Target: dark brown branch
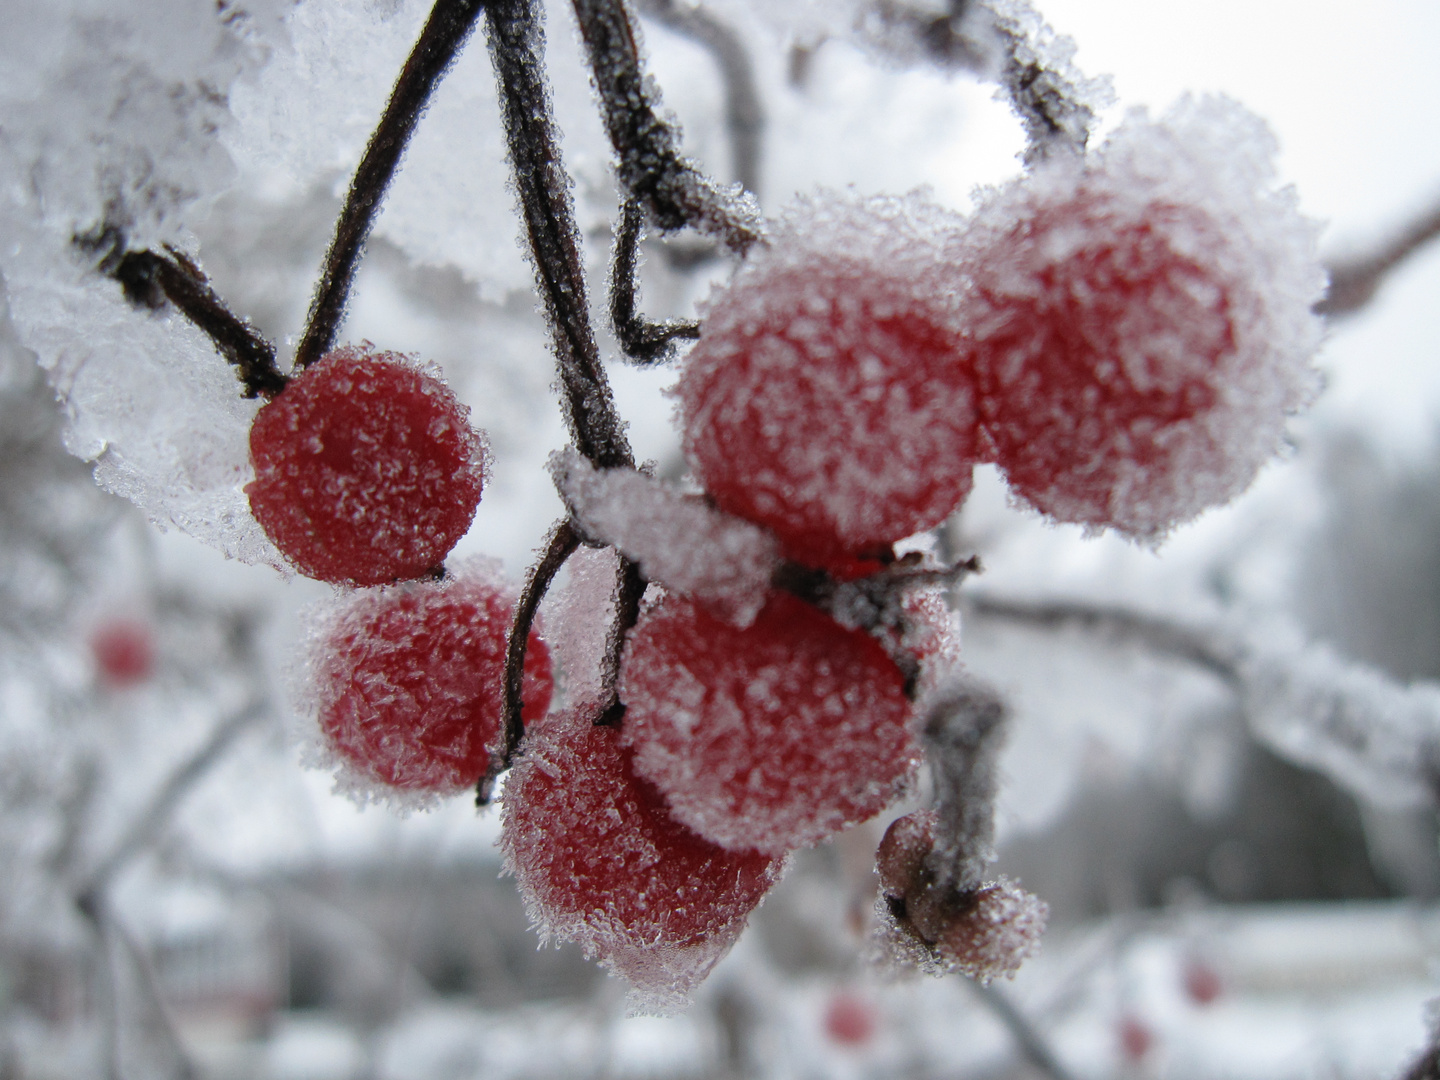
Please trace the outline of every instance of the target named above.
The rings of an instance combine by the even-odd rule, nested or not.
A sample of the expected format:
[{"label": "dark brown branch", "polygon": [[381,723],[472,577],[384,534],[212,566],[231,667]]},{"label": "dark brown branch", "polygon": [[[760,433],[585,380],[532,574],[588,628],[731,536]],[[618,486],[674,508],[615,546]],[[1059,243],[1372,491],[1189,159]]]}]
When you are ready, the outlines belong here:
[{"label": "dark brown branch", "polygon": [[543,34],[534,0],[494,0],[485,9],[490,51],[499,82],[502,112],[512,170],[540,292],[551,329],[571,435],[577,449],[598,468],[634,464],[614,403],[590,323],[584,267],[570,194],[570,180],[563,163],[543,71]]},{"label": "dark brown branch", "polygon": [[620,180],[626,192],[643,204],[653,224],[666,232],[689,226],[719,239],[731,250],[742,254],[763,236],[758,213],[744,201],[724,191],[680,154],[680,133],[662,116],[658,91],[643,71],[634,25],[623,0],[574,0],[574,7],[603,111],[605,125],[616,156]]},{"label": "dark brown branch", "polygon": [[1329,263],[1330,285],[1326,296],[1314,309],[1332,318],[1353,314],[1369,304],[1389,274],[1440,235],[1440,200],[1417,216],[1387,241],[1368,254]]},{"label": "dark brown branch", "polygon": [[524,735],[523,704],[524,665],[530,633],[540,603],[560,569],[582,542],[579,534],[567,518],[556,525],[540,558],[531,568],[515,610],[507,641],[503,729],[504,741],[501,752],[491,757],[490,766],[477,785],[477,806],[485,807],[491,799],[495,781],[509,766]]},{"label": "dark brown branch", "polygon": [[670,320],[651,322],[638,313],[638,248],[643,228],[643,215],[637,201],[626,199],[622,206],[620,219],[617,225],[609,286],[612,329],[626,357],[636,364],[652,364],[664,362],[673,357],[675,340],[699,338],[700,324],[693,320]]},{"label": "dark brown branch", "polygon": [[723,81],[725,100],[725,120],[730,142],[733,176],[748,192],[759,195],[762,141],[766,120],[752,62],[741,36],[703,7],[678,6],[673,0],[639,0],[640,12],[706,48],[714,57]]},{"label": "dark brown branch", "polygon": [[428,100],[472,30],[485,0],[437,0],[425,25],[400,74],[380,120],[371,137],[353,179],[326,260],[295,358],[295,367],[306,368],[332,347],[345,313],[349,293],[364,246],[381,203]]},{"label": "dark brown branch", "polygon": [[207,277],[189,257],[170,246],[163,255],[149,250],[127,251],[124,231],[116,225],[104,225],[91,233],[75,237],[76,246],[101,257],[97,268],[118,281],[130,303],[154,310],[162,309],[167,301],[210,338],[217,351],[235,368],[247,398],[271,398],[283,389],[287,381],[276,365],[274,347],[246,321],[232,312],[210,286]]},{"label": "dark brown branch", "polygon": [[607,646],[602,676],[602,684],[608,695],[595,721],[597,725],[618,726],[625,712],[625,707],[618,697],[618,682],[621,658],[627,635],[637,622],[642,598],[647,584],[637,564],[622,557],[618,574],[618,584],[615,602],[616,612],[607,637]]}]

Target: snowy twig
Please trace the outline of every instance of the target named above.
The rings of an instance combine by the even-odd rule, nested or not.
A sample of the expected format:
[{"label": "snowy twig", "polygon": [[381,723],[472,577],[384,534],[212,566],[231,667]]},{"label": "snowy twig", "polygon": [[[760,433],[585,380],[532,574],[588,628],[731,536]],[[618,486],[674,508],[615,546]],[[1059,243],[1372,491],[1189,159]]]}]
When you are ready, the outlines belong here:
[{"label": "snowy twig", "polygon": [[1391,272],[1440,235],[1440,201],[1436,201],[1404,226],[1389,239],[1368,254],[1331,262],[1328,267],[1330,282],[1327,294],[1314,310],[1332,318],[1353,314],[1368,305]]},{"label": "snowy twig", "polygon": [[696,320],[670,320],[651,322],[638,313],[638,248],[643,228],[643,214],[638,202],[627,198],[622,204],[620,220],[617,224],[609,285],[612,329],[627,358],[638,364],[655,364],[671,359],[676,339],[693,339],[699,336],[700,326]]},{"label": "snowy twig", "polygon": [[491,799],[495,780],[507,769],[524,735],[523,708],[524,663],[531,629],[540,603],[554,578],[569,557],[581,545],[581,536],[566,518],[556,525],[540,558],[531,568],[515,610],[508,636],[505,675],[504,742],[501,754],[492,756],[489,768],[477,786],[477,806],[485,807]]},{"label": "snowy twig", "polygon": [[683,6],[672,0],[639,0],[640,12],[707,49],[715,59],[724,86],[726,127],[729,135],[734,179],[747,191],[759,195],[763,133],[766,122],[763,103],[757,87],[753,63],[740,35],[711,12],[700,6]]},{"label": "snowy twig", "polygon": [[97,864],[74,891],[82,907],[93,897],[99,895],[118,872],[153,841],[169,820],[175,808],[195,784],[224,753],[235,739],[254,723],[271,712],[271,703],[263,697],[257,697],[216,726],[203,745],[179,766],[161,786],[106,857]]},{"label": "snowy twig", "polygon": [[490,51],[500,85],[501,106],[512,171],[541,295],[552,332],[571,435],[577,449],[598,468],[633,464],[630,449],[615,408],[589,318],[584,267],[570,193],[571,183],[564,166],[543,69],[543,33],[535,0],[494,0],[485,7]]},{"label": "snowy twig", "polygon": [[1009,1032],[1025,1058],[1051,1080],[1071,1080],[1070,1074],[1061,1064],[1048,1043],[1026,1016],[1001,989],[990,983],[974,979],[967,979],[971,988]]},{"label": "snowy twig", "polygon": [[425,25],[400,74],[354,175],[325,263],[295,359],[296,368],[308,367],[332,347],[344,315],[352,282],[370,229],[405,149],[432,94],[474,26],[484,0],[437,0]]},{"label": "snowy twig", "polygon": [[76,245],[101,257],[98,268],[118,281],[129,301],[157,311],[167,300],[211,339],[217,351],[236,369],[246,398],[273,397],[283,389],[287,381],[276,365],[274,346],[246,321],[233,313],[213,290],[201,269],[180,250],[168,246],[164,255],[149,250],[125,251],[125,232],[116,225],[104,225],[92,233],[75,237]]},{"label": "snowy twig", "polygon": [[998,781],[997,759],[1005,736],[1007,710],[998,695],[966,677],[937,695],[930,705],[923,733],[935,789],[935,845],[926,863],[937,884],[962,891],[974,889],[982,884],[986,867],[994,860],[994,815]]},{"label": "snowy twig", "polygon": [[574,0],[574,8],[603,110],[605,125],[617,158],[619,177],[626,192],[644,205],[653,223],[666,232],[690,226],[719,240],[741,255],[762,237],[762,224],[754,201],[722,189],[680,154],[680,133],[662,115],[657,87],[643,72],[636,30],[623,0]]}]

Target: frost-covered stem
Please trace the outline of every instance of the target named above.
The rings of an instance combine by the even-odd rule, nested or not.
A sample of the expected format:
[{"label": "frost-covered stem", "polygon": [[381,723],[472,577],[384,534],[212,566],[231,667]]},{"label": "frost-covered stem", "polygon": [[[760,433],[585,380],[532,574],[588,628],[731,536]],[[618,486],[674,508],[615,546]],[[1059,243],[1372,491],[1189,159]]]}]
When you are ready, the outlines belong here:
[{"label": "frost-covered stem", "polygon": [[863,14],[866,21],[873,20],[884,34],[898,33],[911,40],[929,61],[942,68],[981,71],[985,69],[988,58],[964,28],[965,17],[974,0],[951,0],[946,11],[938,13],[893,0],[875,0]]},{"label": "frost-covered stem", "polygon": [[658,90],[644,73],[634,24],[623,0],[575,0],[573,4],[603,110],[605,125],[616,156],[621,183],[630,196],[642,202],[655,226],[668,231],[690,226],[718,239],[733,251],[742,254],[763,236],[758,211],[741,199],[727,193],[680,154],[680,133],[662,116]]},{"label": "frost-covered stem", "polygon": [[564,167],[543,69],[543,33],[535,0],[493,0],[485,7],[491,57],[500,85],[501,108],[513,175],[541,295],[552,331],[569,426],[576,449],[600,468],[634,464],[616,409],[590,322],[583,262],[571,198],[571,180]]},{"label": "frost-covered stem", "polygon": [[246,398],[272,398],[284,388],[287,380],[276,364],[274,347],[245,320],[232,312],[210,286],[202,270],[182,252],[168,245],[164,255],[148,250],[126,251],[124,232],[116,226],[104,226],[95,233],[76,237],[76,243],[86,250],[103,255],[98,268],[119,282],[128,301],[157,311],[167,300],[208,337],[222,357],[235,367]]},{"label": "frost-covered stem", "polygon": [[760,190],[760,167],[766,116],[756,82],[753,63],[742,39],[736,31],[703,7],[678,6],[674,0],[639,0],[640,12],[707,49],[714,57],[724,85],[726,126],[729,136],[734,179],[746,190],[758,196]]},{"label": "frost-covered stem", "polygon": [[1052,1080],[1071,1080],[1071,1076],[1061,1064],[1048,1043],[1026,1016],[1001,989],[991,984],[968,978],[971,988],[1009,1032],[1026,1060]]},{"label": "frost-covered stem", "polygon": [[87,898],[99,895],[119,870],[151,843],[168,822],[176,807],[193,786],[227,750],[239,735],[270,712],[270,702],[258,696],[218,725],[203,745],[172,772],[105,858],[101,860],[75,890],[83,906]]},{"label": "frost-covered stem", "polygon": [[432,94],[472,30],[485,0],[437,0],[417,41],[405,63],[355,173],[330,246],[295,359],[296,368],[305,368],[320,358],[333,344],[344,316],[351,286],[370,229],[405,149]]},{"label": "frost-covered stem", "polygon": [[1087,98],[1093,96],[1093,87],[1084,86],[1084,77],[1046,54],[1053,46],[1053,31],[1027,3],[1017,3],[994,15],[994,29],[1004,52],[998,80],[1026,131],[1028,146],[1024,158],[1029,164],[1056,151],[1083,152],[1099,117]]},{"label": "frost-covered stem", "polygon": [[523,708],[524,666],[530,632],[540,603],[564,563],[581,544],[581,536],[567,517],[556,525],[540,558],[531,568],[517,604],[507,640],[503,729],[504,741],[501,753],[492,756],[489,768],[477,786],[477,806],[485,807],[491,799],[495,780],[507,769],[524,735]]},{"label": "frost-covered stem", "polygon": [[607,645],[602,674],[602,684],[607,696],[595,721],[597,725],[618,726],[626,709],[618,695],[618,681],[622,654],[628,632],[637,622],[646,583],[637,564],[622,557],[618,573],[618,585],[615,602],[616,612],[607,637]]},{"label": "frost-covered stem", "polygon": [[1370,303],[1384,280],[1411,256],[1440,235],[1440,200],[1416,217],[1387,241],[1368,254],[1330,263],[1328,269],[1330,280],[1328,293],[1314,310],[1332,318],[1356,313]]},{"label": "frost-covered stem", "polygon": [[1246,652],[1242,644],[1225,636],[1123,608],[1068,601],[1023,601],[973,594],[963,598],[966,609],[975,615],[1053,628],[1078,626],[1193,663],[1237,687],[1241,681],[1240,665]]},{"label": "frost-covered stem", "polygon": [[966,679],[936,699],[929,708],[923,734],[935,788],[935,845],[926,863],[938,884],[964,892],[981,886],[986,866],[994,860],[994,809],[998,786],[997,761],[1005,733],[1006,707],[995,692]]},{"label": "frost-covered stem", "polygon": [[618,342],[628,359],[637,364],[652,364],[667,361],[673,354],[674,342],[678,339],[697,339],[701,328],[696,320],[647,321],[638,311],[638,249],[643,229],[643,212],[634,199],[626,199],[621,208],[621,215],[617,225],[609,286],[611,323]]}]

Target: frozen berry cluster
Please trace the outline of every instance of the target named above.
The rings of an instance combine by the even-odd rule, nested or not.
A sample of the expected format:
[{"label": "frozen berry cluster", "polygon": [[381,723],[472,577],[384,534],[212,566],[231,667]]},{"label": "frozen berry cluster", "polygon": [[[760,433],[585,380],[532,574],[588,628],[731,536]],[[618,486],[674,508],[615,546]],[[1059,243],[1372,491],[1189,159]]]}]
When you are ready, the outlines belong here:
[{"label": "frozen berry cluster", "polygon": [[[908,791],[921,761],[928,696],[958,665],[951,615],[935,583],[963,569],[897,556],[896,544],[947,520],[968,497],[976,464],[995,464],[1017,496],[1053,518],[1150,542],[1242,490],[1282,444],[1285,421],[1315,390],[1309,358],[1318,341],[1313,237],[1287,193],[1272,191],[1268,150],[1238,106],[1212,99],[1184,102],[1159,122],[1135,114],[1096,152],[1055,154],[960,217],[921,200],[826,196],[800,200],[702,309],[703,327],[674,388],[684,449],[702,493],[684,492],[627,466],[602,467],[572,450],[550,464],[579,538],[622,553],[651,583],[637,618],[612,621],[617,662],[606,673],[560,672],[574,685],[615,693],[612,705],[556,693],[545,643],[531,636],[523,675],[526,734],[504,789],[502,846],[536,922],[548,936],[581,942],[662,1008],[678,1003],[729,947],[792,853],[878,814]],[[261,410],[252,433],[251,507],[273,540],[300,571],[339,584],[374,587],[326,622],[313,666],[313,707],[324,744],[356,781],[419,794],[461,791],[493,771],[505,726],[505,680],[515,602],[492,567],[435,573],[471,517],[483,482],[485,448],[448,389],[405,359],[363,348],[331,352]],[[1011,883],[955,874],[956,844],[932,812],[897,820],[878,852],[883,911],[896,938],[926,963],[983,979],[1011,974],[1038,941],[1045,906]]]}]

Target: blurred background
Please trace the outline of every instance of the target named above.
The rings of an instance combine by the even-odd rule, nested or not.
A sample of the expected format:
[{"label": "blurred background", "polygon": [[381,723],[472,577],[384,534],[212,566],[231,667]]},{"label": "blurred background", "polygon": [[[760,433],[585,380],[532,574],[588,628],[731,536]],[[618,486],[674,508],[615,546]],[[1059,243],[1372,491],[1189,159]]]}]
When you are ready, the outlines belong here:
[{"label": "blurred background", "polygon": [[[1367,664],[1399,685],[1440,678],[1440,245],[1416,245],[1354,310],[1336,315],[1322,355],[1326,394],[1293,428],[1293,450],[1237,502],[1179,531],[1158,552],[1040,522],[983,469],[971,500],[934,542],[988,567],[958,594],[967,666],[1002,690],[1013,712],[999,805],[1000,865],[1051,905],[1046,944],[1015,981],[992,987],[885,971],[872,964],[873,850],[893,812],[802,854],[683,1016],[627,1018],[624,987],[570,947],[541,948],[494,848],[498,819],[463,800],[411,817],[354,805],[297,760],[292,706],[307,612],[330,588],[280,573],[243,513],[244,433],[250,414],[219,359],[174,319],[133,312],[44,247],[82,218],[93,189],[67,179],[126,168],[173,193],[153,229],[196,252],[220,294],[286,349],[298,335],[345,184],[426,9],[414,0],[39,5],[0,0],[13,31],[0,50],[5,211],[0,371],[0,1078],[195,1077],[312,1080],[609,1077],[905,1078],[1072,1077],[1398,1078],[1424,1047],[1440,982],[1440,862],[1434,801],[1392,798],[1256,731],[1233,684],[1147,634],[1145,618],[1333,647],[1336,665]],[[975,188],[1016,174],[1023,135],[1005,105],[942,46],[959,9],[914,3],[640,3],[653,73],[703,167],[754,189],[769,214],[818,185],[897,194],[927,185],[937,201],[963,212]],[[1078,44],[1077,65],[1115,80],[1107,128],[1136,106],[1160,112],[1183,92],[1225,92],[1266,118],[1278,140],[1280,181],[1295,185],[1333,266],[1353,268],[1435,218],[1440,200],[1440,8],[1426,0],[1173,6],[1134,0],[1046,0],[1043,15]],[[567,439],[551,388],[552,362],[517,235],[487,54],[477,38],[437,94],[371,240],[343,336],[433,360],[489,434],[496,464],[477,519],[456,553],[498,557],[517,581],[560,508],[543,463]],[[596,295],[601,295],[616,197],[569,11],[550,6],[550,69]],[[642,307],[652,317],[688,315],[729,265],[693,236],[645,243]],[[672,370],[610,369],[637,454],[674,478],[685,472],[665,392]]]}]

